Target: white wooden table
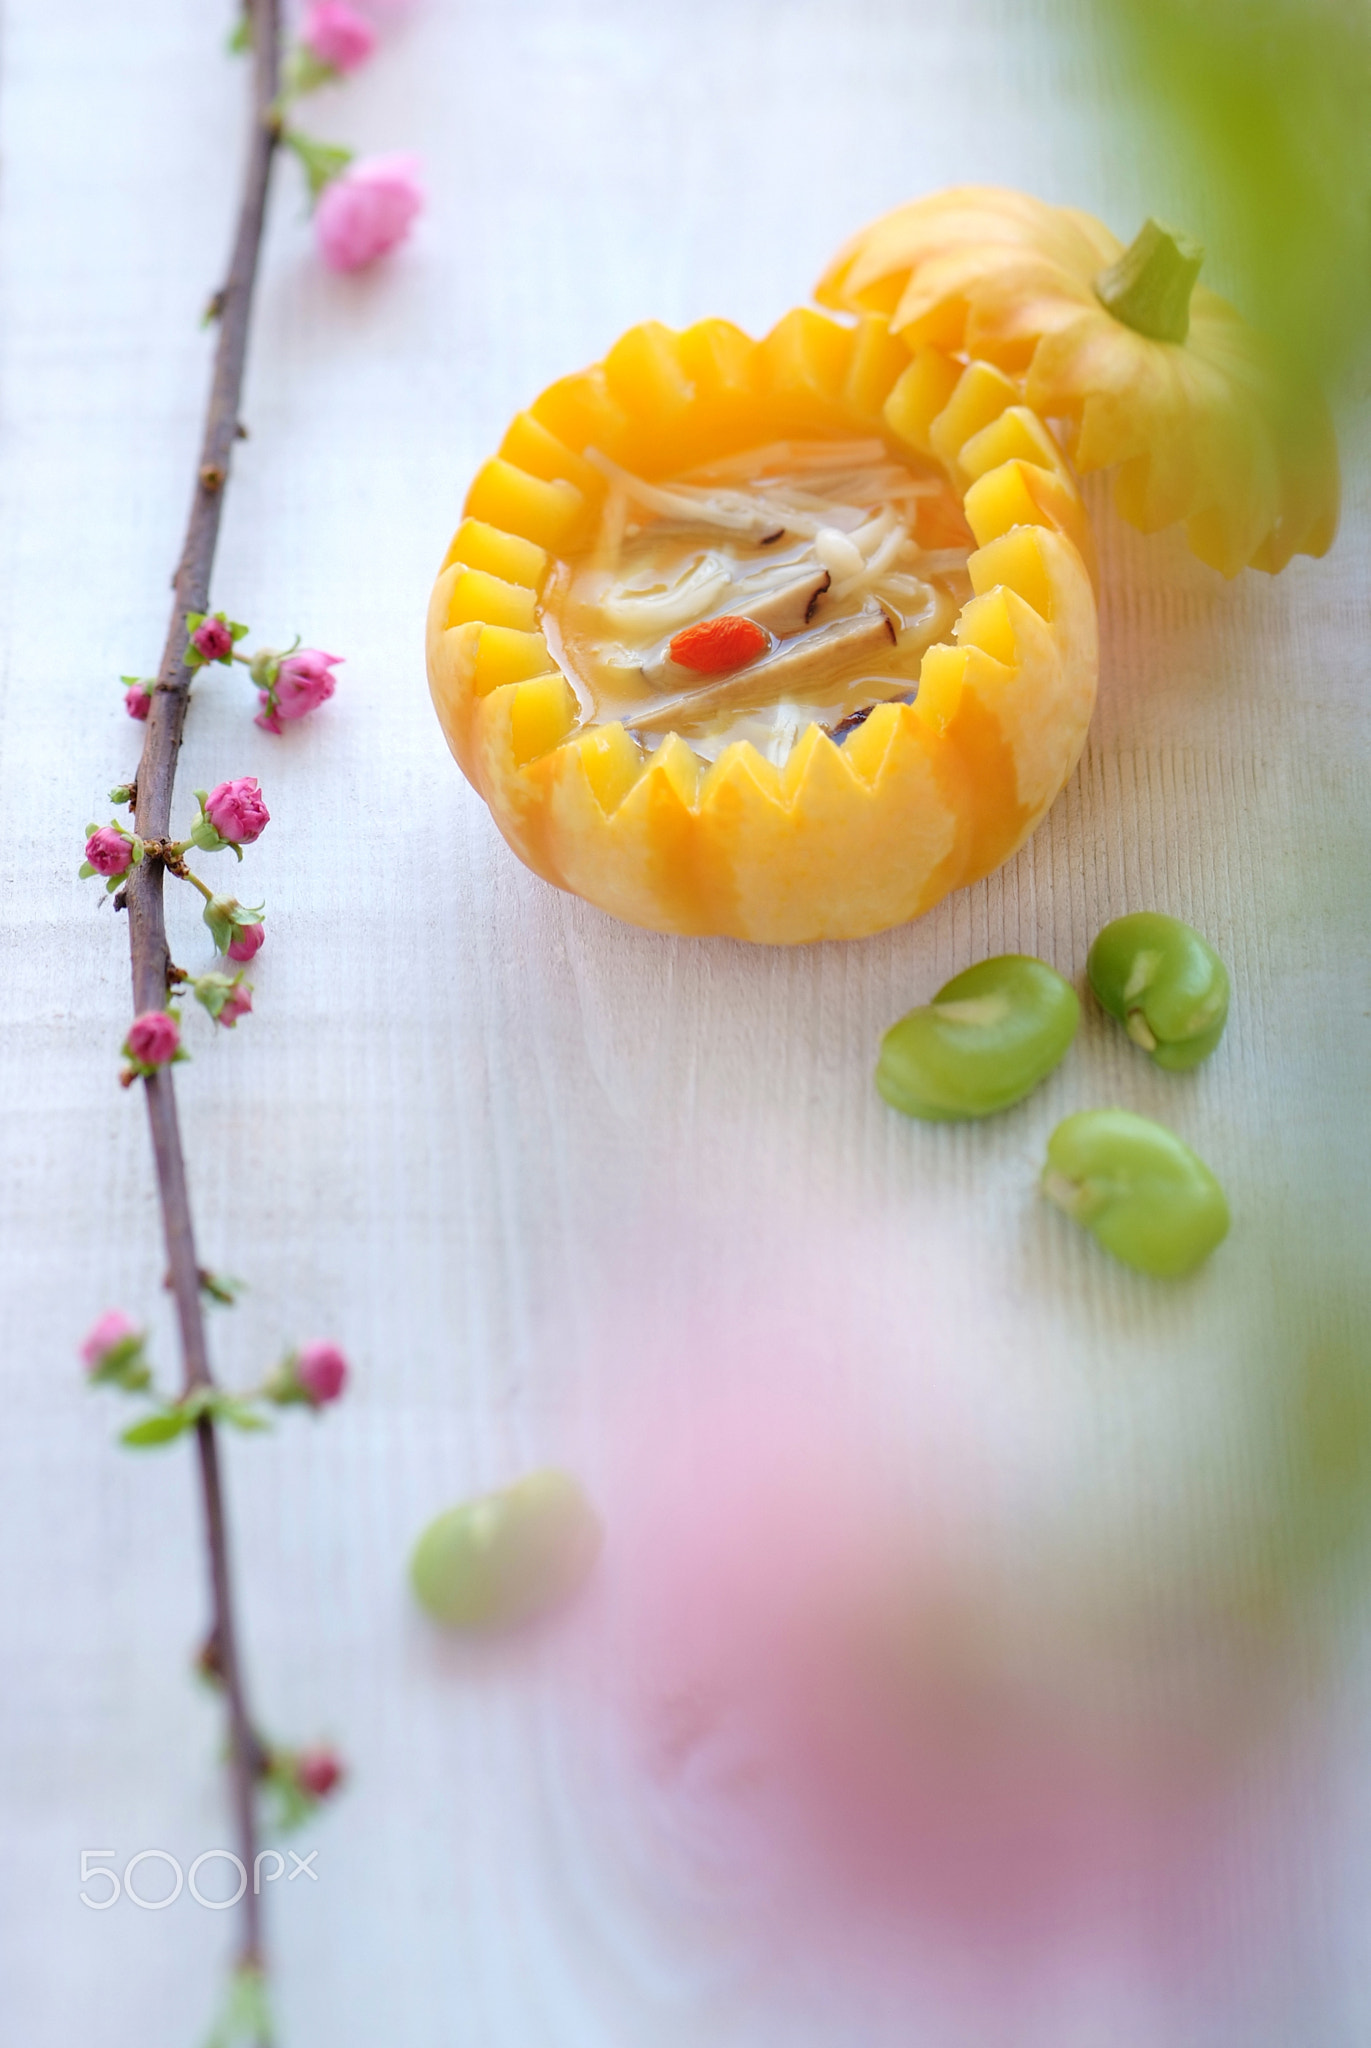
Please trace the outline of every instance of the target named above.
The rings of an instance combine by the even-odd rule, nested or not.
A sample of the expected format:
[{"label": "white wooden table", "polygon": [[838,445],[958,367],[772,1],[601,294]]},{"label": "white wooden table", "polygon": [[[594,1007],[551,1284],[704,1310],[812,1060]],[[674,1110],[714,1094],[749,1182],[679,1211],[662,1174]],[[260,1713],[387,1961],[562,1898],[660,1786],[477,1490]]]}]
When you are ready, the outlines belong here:
[{"label": "white wooden table", "polygon": [[[470,475],[520,404],[639,319],[725,314],[757,332],[798,301],[849,230],[903,197],[958,180],[1000,181],[1096,210],[1129,235],[1146,212],[1204,213],[1145,150],[1079,16],[998,0],[692,0],[429,0],[357,81],[314,102],[313,126],[362,147],[421,151],[432,201],[412,245],[369,276],[338,281],[316,265],[291,165],[276,196],[215,601],[278,644],[295,632],[348,658],[334,704],[280,741],[254,730],[244,688],[218,674],[196,694],[179,786],[257,773],[274,816],[242,877],[270,906],[253,1019],[221,1043],[196,1027],[180,1090],[204,1255],[252,1288],[213,1328],[225,1375],[246,1382],[294,1337],[336,1335],[357,1367],[343,1411],[230,1450],[231,1505],[251,1667],[265,1722],[285,1740],[331,1734],[352,1763],[352,1787],[306,1834],[318,1877],[275,1886],[270,1913],[285,2041],[437,2048],[947,2048],[960,2043],[1353,2048],[1371,2027],[1366,1802],[1351,1677],[1303,1652],[1285,1732],[1244,1790],[1200,1924],[1207,1968],[1179,1979],[1128,1950],[1045,1947],[994,2022],[944,1996],[927,1927],[887,1976],[776,1921],[701,1853],[687,1795],[646,1770],[608,1675],[568,1637],[479,1655],[436,1641],[406,1601],[407,1546],[429,1513],[540,1461],[567,1463],[605,1500],[622,1465],[679,1452],[721,1386],[779,1358],[799,1395],[823,1385],[916,1476],[939,1464],[944,1429],[1087,1550],[1126,1527],[1143,1572],[1185,1577],[1174,1533],[1257,1485],[1271,1390],[1364,1255],[1368,1143],[1366,490],[1352,421],[1345,529],[1330,560],[1225,586],[1168,536],[1145,544],[1100,508],[1105,663],[1100,705],[1081,769],[1033,841],[1008,867],[912,927],[860,944],[772,952],[630,931],[518,866],[444,752],[421,672],[423,604]],[[225,1840],[214,1709],[187,1674],[205,1604],[189,1459],[115,1451],[116,1401],[84,1392],[74,1347],[107,1304],[150,1318],[165,1370],[173,1363],[141,1103],[113,1084],[128,992],[124,931],[75,875],[82,826],[137,757],[115,679],[156,661],[209,354],[196,320],[226,253],[243,85],[221,48],[229,9],[181,0],[5,0],[2,102],[4,829],[4,1325],[0,1999],[6,2040],[118,2047],[199,2039],[228,1930],[185,1895],[163,1914],[79,1903],[81,1851],[198,1853]],[[1195,919],[1232,964],[1234,1015],[1220,1053],[1192,1079],[1158,1075],[1089,1006],[1073,1056],[1029,1103],[985,1130],[916,1128],[882,1106],[869,1079],[879,1031],[959,968],[995,950],[1035,951],[1076,977],[1105,917],[1152,905]],[[1216,1166],[1233,1194],[1233,1237],[1193,1283],[1155,1288],[1114,1267],[1032,1193],[1046,1134],[1069,1109],[1117,1100],[1170,1121]],[[194,902],[176,904],[180,955],[206,965]],[[1354,1585],[1329,1630],[1346,1643],[1362,1608]]]}]

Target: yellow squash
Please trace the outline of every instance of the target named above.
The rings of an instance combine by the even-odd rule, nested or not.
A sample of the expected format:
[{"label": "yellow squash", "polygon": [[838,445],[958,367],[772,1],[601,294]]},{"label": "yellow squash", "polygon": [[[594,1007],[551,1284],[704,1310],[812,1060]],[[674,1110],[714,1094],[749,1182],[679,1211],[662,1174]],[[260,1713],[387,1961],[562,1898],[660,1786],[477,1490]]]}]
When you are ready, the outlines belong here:
[{"label": "yellow squash", "polygon": [[1194,283],[1203,251],[1150,221],[1128,251],[1092,216],[998,188],[966,186],[919,199],[874,222],[847,245],[823,277],[816,296],[831,308],[882,313],[914,353],[925,345],[985,359],[1024,381],[1025,402],[1042,417],[1071,421],[1077,430],[1072,456],[1080,472],[1117,467],[1114,495],[1124,517],[1147,533],[1182,520],[1198,557],[1231,577],[1247,564],[1275,573],[1296,553],[1323,554],[1336,530],[1339,492],[1336,449],[1322,396],[1279,370],[1262,340],[1221,297]]},{"label": "yellow squash", "polygon": [[[912,354],[878,313],[845,325],[801,308],[759,342],[715,319],[677,333],[651,322],[627,332],[599,365],[554,384],[511,424],[498,452],[478,473],[431,599],[427,637],[430,689],[450,747],[516,853],[539,875],[630,922],[658,930],[780,943],[863,936],[907,920],[1001,864],[1031,834],[1077,763],[1094,701],[1099,656],[1088,525],[1066,461],[1012,378],[988,361],[959,362],[933,347]],[[540,597],[555,559],[584,546],[597,521],[604,484],[586,449],[656,480],[778,438],[851,436],[881,435],[892,453],[933,455],[954,484],[976,545],[967,562],[973,591],[947,642],[927,649],[913,704],[882,704],[840,745],[813,723],[779,767],[739,740],[708,764],[674,732],[648,753],[620,723],[587,726],[541,631]]]}]

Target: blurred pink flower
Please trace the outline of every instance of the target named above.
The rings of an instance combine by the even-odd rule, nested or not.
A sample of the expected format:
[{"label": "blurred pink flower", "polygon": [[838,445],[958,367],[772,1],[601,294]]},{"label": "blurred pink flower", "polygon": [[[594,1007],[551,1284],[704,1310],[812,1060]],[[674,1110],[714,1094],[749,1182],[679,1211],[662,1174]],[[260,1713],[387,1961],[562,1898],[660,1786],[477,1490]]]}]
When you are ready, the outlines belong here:
[{"label": "blurred pink flower", "polygon": [[349,272],[365,267],[404,240],[425,200],[418,174],[418,158],[411,154],[394,154],[358,160],[324,188],[314,216],[319,247],[325,264],[338,272]]},{"label": "blurred pink flower", "polygon": [[315,0],[305,18],[300,39],[318,61],[341,73],[352,72],[369,59],[376,46],[376,34],[371,25],[342,0]]},{"label": "blurred pink flower", "polygon": [[335,1753],[326,1746],[300,1753],[296,1761],[295,1776],[300,1789],[312,1799],[323,1799],[333,1791],[343,1777],[343,1769]]},{"label": "blurred pink flower", "polygon": [[227,949],[228,958],[242,962],[250,961],[260,949],[265,940],[265,930],[262,922],[252,925],[235,927],[235,936]]},{"label": "blurred pink flower", "polygon": [[257,778],[248,776],[221,783],[210,791],[204,802],[204,814],[221,838],[231,844],[240,845],[252,843],[260,836],[271,818],[262,799]]},{"label": "blurred pink flower", "polygon": [[113,1308],[100,1316],[87,1334],[80,1347],[80,1354],[88,1370],[97,1370],[109,1354],[128,1339],[140,1335],[138,1327],[124,1312]]},{"label": "blurred pink flower", "polygon": [[228,993],[216,1015],[215,1021],[222,1027],[232,1028],[240,1017],[251,1012],[252,1008],[251,988],[239,981]]},{"label": "blurred pink flower", "polygon": [[228,661],[232,654],[233,638],[229,626],[217,614],[204,619],[190,636],[191,644],[206,663]]},{"label": "blurred pink flower", "polygon": [[86,840],[85,859],[97,873],[110,877],[125,874],[132,863],[132,843],[112,825],[99,828]]},{"label": "blurred pink flower", "polygon": [[295,1362],[295,1376],[311,1402],[317,1406],[336,1400],[343,1392],[348,1372],[346,1357],[338,1347],[325,1341],[312,1340],[301,1347]]},{"label": "blurred pink flower", "polygon": [[129,716],[140,721],[146,720],[149,714],[152,699],[150,692],[139,683],[126,689],[124,700],[125,709]]},{"label": "blurred pink flower", "polygon": [[139,1015],[132,1023],[125,1044],[125,1049],[130,1059],[143,1067],[161,1067],[173,1059],[180,1046],[179,1026],[173,1017],[162,1011],[151,1011]]}]

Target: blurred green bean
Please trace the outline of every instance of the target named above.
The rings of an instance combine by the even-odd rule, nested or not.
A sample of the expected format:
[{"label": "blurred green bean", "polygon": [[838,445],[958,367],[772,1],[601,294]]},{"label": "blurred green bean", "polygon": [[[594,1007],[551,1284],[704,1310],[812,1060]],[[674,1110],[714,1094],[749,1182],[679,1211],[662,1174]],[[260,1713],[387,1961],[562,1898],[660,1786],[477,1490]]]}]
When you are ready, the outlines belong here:
[{"label": "blurred green bean", "polygon": [[418,1601],[434,1619],[452,1628],[486,1632],[519,1626],[560,1603],[581,1583],[595,1561],[602,1540],[599,1521],[576,1482],[566,1474],[550,1469],[535,1472],[509,1487],[459,1505],[435,1518],[420,1535],[411,1558],[410,1581]]}]

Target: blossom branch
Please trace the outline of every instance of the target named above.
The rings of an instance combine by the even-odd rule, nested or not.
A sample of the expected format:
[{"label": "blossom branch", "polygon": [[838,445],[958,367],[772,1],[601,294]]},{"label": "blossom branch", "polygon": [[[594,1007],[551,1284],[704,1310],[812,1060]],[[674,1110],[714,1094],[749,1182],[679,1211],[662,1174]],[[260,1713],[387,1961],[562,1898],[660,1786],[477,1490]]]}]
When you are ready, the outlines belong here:
[{"label": "blossom branch", "polygon": [[154,1389],[142,1332],[119,1310],[105,1312],[81,1349],[92,1383],[146,1396],[153,1406],[120,1434],[136,1452],[195,1436],[209,1568],[212,1622],[198,1665],[222,1690],[227,1714],[230,1795],[241,1872],[241,1936],[227,2004],[213,2048],[263,2047],[270,2037],[257,1876],[259,1802],[275,1801],[279,1826],[292,1826],[341,1782],[342,1765],[326,1745],[295,1752],[263,1741],[250,1712],[237,1632],[217,1428],[265,1429],[268,1406],[320,1409],[340,1397],[347,1367],[335,1345],[316,1340],[291,1353],[255,1391],[237,1394],[218,1386],[210,1370],[203,1300],[232,1301],[236,1289],[198,1264],[172,1070],[185,1057],[172,987],[191,994],[221,1029],[252,1011],[252,990],[241,970],[188,973],[169,959],[163,894],[167,874],[186,882],[204,899],[203,920],[226,964],[250,962],[264,942],[263,909],[215,892],[186,865],[187,852],[232,852],[238,862],[270,821],[255,777],[241,776],[195,792],[199,808],[185,839],[170,836],[176,770],[192,682],[203,668],[245,666],[258,698],[256,725],[277,736],[331,698],[340,657],[300,645],[238,652],[248,627],[209,607],[211,578],[235,440],[257,274],[274,161],[283,147],[301,157],[309,180],[321,255],[336,270],[369,264],[404,239],[422,200],[410,157],[377,158],[353,164],[348,150],[310,141],[286,124],[295,99],[365,62],[375,45],[374,30],[342,0],[312,0],[297,47],[282,57],[281,0],[245,0],[233,48],[252,51],[251,125],[233,249],[226,281],[211,297],[205,323],[218,322],[218,337],[188,522],[173,582],[174,600],[157,678],[123,677],[125,710],[146,727],[136,779],[110,790],[110,801],[134,810],[133,826],[88,824],[82,877],[101,876],[117,910],[128,911],[135,1015],[123,1044],[122,1086],[144,1086],[180,1347],[180,1387],[173,1396]]},{"label": "blossom branch", "polygon": [[[191,509],[174,582],[174,601],[137,774],[135,820],[138,836],[148,845],[169,840],[175,775],[193,671],[186,661],[190,615],[208,612],[210,580],[235,438],[268,192],[279,136],[280,0],[250,0],[252,67],[251,130],[237,228],[228,276],[217,298],[218,339]],[[256,1786],[269,1761],[253,1727],[239,1654],[219,1453],[212,1413],[204,1411],[194,1424],[211,1582],[213,1667],[223,1686],[229,1724],[231,1797],[239,1857],[248,1871],[257,1868]],[[184,1394],[213,1386],[202,1309],[201,1282],[171,1068],[163,1063],[144,1077],[172,1291],[178,1315]],[[168,999],[170,958],[166,939],[162,859],[151,856],[130,870],[127,889],[134,1005],[138,1014],[163,1010]],[[252,1884],[244,1890],[239,1965],[244,1972],[260,1972],[263,1958],[259,1895]]]}]

